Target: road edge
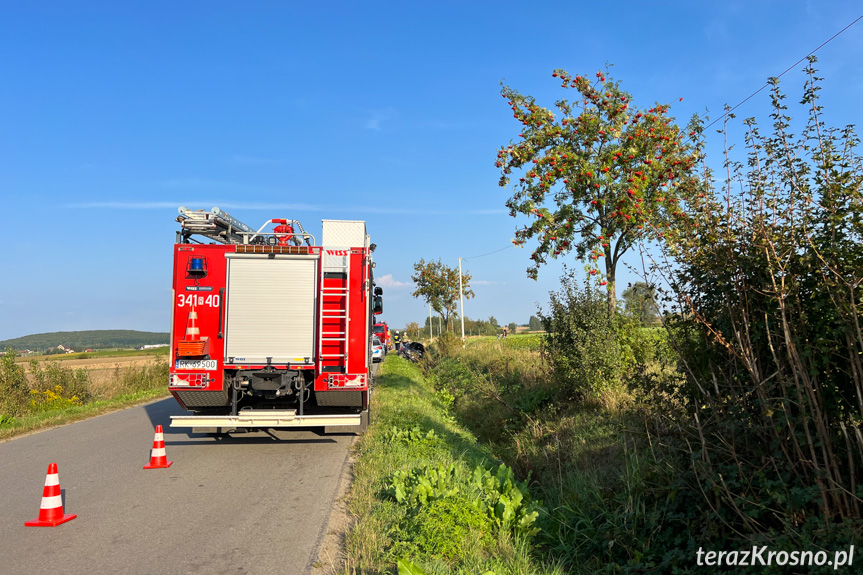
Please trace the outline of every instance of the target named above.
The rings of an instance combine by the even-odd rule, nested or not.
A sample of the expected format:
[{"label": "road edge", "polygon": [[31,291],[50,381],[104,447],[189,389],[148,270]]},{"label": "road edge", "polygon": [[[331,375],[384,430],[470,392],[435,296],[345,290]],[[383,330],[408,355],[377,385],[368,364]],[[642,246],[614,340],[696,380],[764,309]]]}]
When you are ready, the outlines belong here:
[{"label": "road edge", "polygon": [[333,575],[345,563],[345,539],[353,524],[353,520],[348,512],[348,500],[353,482],[353,467],[356,460],[355,447],[356,443],[361,436],[356,434],[352,438],[340,472],[340,477],[333,499],[333,506],[326,523],[319,533],[317,542],[310,559],[304,571],[308,575]]}]

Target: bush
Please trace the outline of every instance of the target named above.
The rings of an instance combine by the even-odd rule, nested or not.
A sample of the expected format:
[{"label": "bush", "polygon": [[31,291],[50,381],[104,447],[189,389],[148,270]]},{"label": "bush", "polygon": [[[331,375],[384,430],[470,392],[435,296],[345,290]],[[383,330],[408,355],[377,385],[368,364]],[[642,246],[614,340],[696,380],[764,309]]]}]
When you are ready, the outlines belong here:
[{"label": "bush", "polygon": [[445,331],[437,337],[430,347],[431,354],[441,357],[448,357],[454,355],[463,345],[461,338],[454,333],[453,332]]},{"label": "bush", "polygon": [[609,317],[607,297],[586,279],[583,289],[576,285],[573,273],[565,271],[561,279],[561,291],[550,293],[550,307],[548,311],[540,310],[539,314],[546,332],[542,353],[544,358],[552,368],[553,376],[562,393],[569,397],[600,398],[607,393],[620,388],[633,364],[632,356],[620,334],[620,319]]},{"label": "bush", "polygon": [[860,479],[863,475],[863,365],[860,360],[863,347],[859,318],[863,313],[859,287],[863,282],[863,162],[853,128],[829,129],[823,123],[816,93],[820,90],[811,57],[802,102],[810,116],[799,138],[790,133],[791,120],[776,79],[771,80],[773,132],[764,137],[753,120],[746,120],[748,160],[744,165],[726,156],[729,177],[723,190],[706,186],[688,200],[678,231],[670,236],[665,253],[675,262],[667,270],[681,311],[673,317],[675,341],[686,369],[687,386],[681,389],[690,411],[686,425],[681,426],[679,470],[693,492],[706,494],[700,509],[692,512],[695,530],[722,523],[719,535],[746,541],[783,539],[790,546],[806,545],[816,533],[818,545],[824,545],[842,529],[863,524]]},{"label": "bush", "polygon": [[153,390],[166,387],[169,379],[168,365],[166,361],[162,360],[157,360],[142,366],[126,368],[122,373],[120,379],[122,383],[122,388],[125,393],[133,393]]},{"label": "bush", "polygon": [[74,370],[63,366],[57,361],[48,361],[43,364],[34,359],[30,363],[30,370],[33,380],[33,390],[42,397],[35,402],[39,405],[47,403],[60,408],[64,400],[69,400],[76,406],[91,399],[91,386],[88,372],[82,369]]},{"label": "bush", "polygon": [[0,360],[0,423],[8,422],[25,411],[29,400],[29,388],[24,368],[15,361],[17,356],[16,351],[8,349]]}]

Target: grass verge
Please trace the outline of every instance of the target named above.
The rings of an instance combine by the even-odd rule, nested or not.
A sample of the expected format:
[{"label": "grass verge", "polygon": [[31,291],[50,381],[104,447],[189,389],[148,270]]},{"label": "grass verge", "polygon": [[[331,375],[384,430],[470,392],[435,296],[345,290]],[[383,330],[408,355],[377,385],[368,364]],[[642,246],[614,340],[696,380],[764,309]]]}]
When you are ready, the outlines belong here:
[{"label": "grass verge", "polygon": [[18,417],[11,422],[0,425],[0,442],[40,430],[71,423],[169,396],[166,385],[163,389],[153,389],[125,394],[109,399],[99,400],[78,406],[74,406],[55,411],[46,411],[34,413]]},{"label": "grass verge", "polygon": [[396,573],[396,562],[409,562],[419,568],[412,573],[441,574],[558,574],[560,569],[537,562],[532,552],[532,539],[542,522],[542,508],[489,449],[479,445],[472,434],[456,422],[449,409],[452,399],[448,394],[435,393],[416,365],[391,354],[382,365],[374,392],[372,424],[358,444],[353,483],[348,509],[353,518],[353,527],[346,537],[345,562],[336,572],[346,575]]},{"label": "grass verge", "polygon": [[9,439],[49,427],[66,424],[163,397],[167,397],[168,366],[164,360],[156,360],[143,365],[92,370],[72,369],[63,366],[60,362],[31,360],[28,369],[16,362],[15,353],[11,351],[0,357],[0,441]]}]

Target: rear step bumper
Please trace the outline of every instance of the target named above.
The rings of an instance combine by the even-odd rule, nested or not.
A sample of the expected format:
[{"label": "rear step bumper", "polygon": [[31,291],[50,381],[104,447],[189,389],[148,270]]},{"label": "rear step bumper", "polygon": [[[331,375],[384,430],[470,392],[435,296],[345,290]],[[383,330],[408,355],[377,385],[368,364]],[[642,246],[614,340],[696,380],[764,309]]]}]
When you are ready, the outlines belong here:
[{"label": "rear step bumper", "polygon": [[295,410],[248,410],[240,412],[237,416],[222,415],[171,416],[171,422],[170,427],[189,427],[249,428],[253,427],[268,428],[310,427],[323,426],[328,427],[357,426],[361,425],[361,414],[339,415],[297,415]]}]

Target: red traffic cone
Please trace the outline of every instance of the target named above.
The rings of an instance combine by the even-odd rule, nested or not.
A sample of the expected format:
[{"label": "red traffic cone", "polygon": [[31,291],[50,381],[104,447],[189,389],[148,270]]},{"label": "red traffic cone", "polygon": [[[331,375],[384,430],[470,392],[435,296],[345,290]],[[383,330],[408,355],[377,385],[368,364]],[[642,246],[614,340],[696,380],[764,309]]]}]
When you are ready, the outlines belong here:
[{"label": "red traffic cone", "polygon": [[162,425],[157,425],[156,427],[153,447],[151,453],[150,463],[142,469],[146,469],[168,468],[172,465],[173,461],[167,461],[163,433]]},{"label": "red traffic cone", "polygon": [[196,304],[193,303],[187,319],[187,325],[184,337],[178,342],[177,349],[178,356],[203,356],[209,354],[208,343],[209,336],[201,337],[200,333],[200,329],[197,324],[198,315]]},{"label": "red traffic cone", "polygon": [[77,517],[77,514],[64,514],[64,510],[61,490],[59,482],[57,463],[51,463],[48,468],[38,519],[26,522],[24,526],[37,527],[35,526],[49,527],[53,527],[71,520]]}]

